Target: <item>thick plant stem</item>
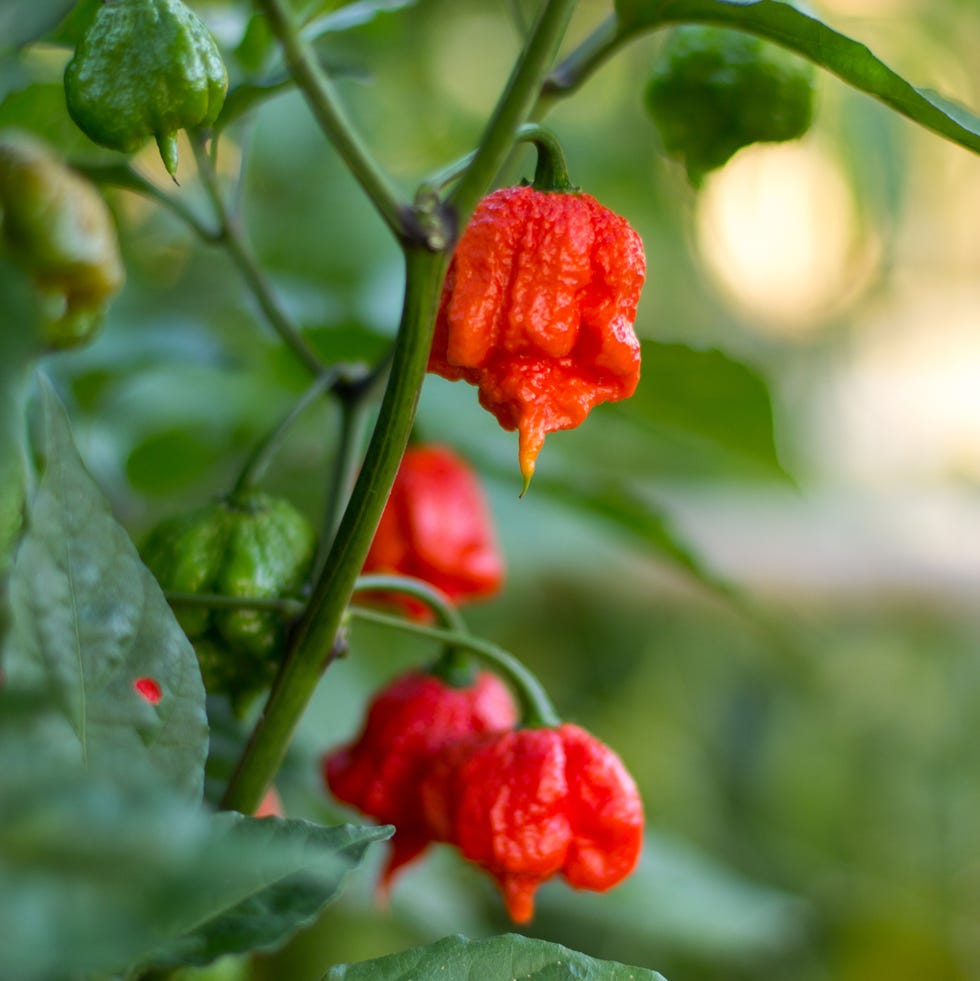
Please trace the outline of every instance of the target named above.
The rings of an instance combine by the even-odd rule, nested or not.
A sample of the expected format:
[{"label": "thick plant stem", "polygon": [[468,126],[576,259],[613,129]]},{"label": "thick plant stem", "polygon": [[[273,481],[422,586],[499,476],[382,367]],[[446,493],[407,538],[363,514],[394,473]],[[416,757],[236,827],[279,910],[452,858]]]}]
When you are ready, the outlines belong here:
[{"label": "thick plant stem", "polygon": [[488,124],[472,162],[452,193],[449,199],[462,220],[467,219],[496,176],[512,149],[518,129],[529,117],[539,95],[542,82],[556,55],[574,9],[576,0],[549,0],[542,7],[526,47],[513,72]]},{"label": "thick plant stem", "polygon": [[270,28],[282,47],[287,64],[297,85],[304,95],[316,120],[395,236],[404,243],[407,238],[407,218],[411,213],[407,203],[401,201],[397,192],[347,118],[329,80],[308,43],[302,37],[285,0],[257,0],[257,5],[266,15]]},{"label": "thick plant stem", "polygon": [[[448,262],[448,238],[436,249],[432,235],[421,246],[404,221],[409,212],[400,206],[385,180],[337,108],[327,82],[306,45],[302,42],[281,0],[258,0],[286,53],[289,65],[320,123],[401,242],[406,256],[406,291],[401,322],[383,402],[361,471],[302,620],[298,623],[290,649],[261,716],[227,789],[221,806],[252,814],[275,774],[302,713],[336,648],[344,614],[392,485],[411,430],[431,344],[439,292]],[[519,127],[525,122],[538,96],[543,79],[557,53],[576,0],[546,0],[526,46],[499,101],[472,162],[449,199],[461,224],[467,219],[505,161]]]},{"label": "thick plant stem", "polygon": [[541,118],[557,99],[570,95],[625,43],[627,38],[620,32],[617,18],[613,16],[601,23],[589,37],[554,69],[543,86],[540,100],[534,114],[535,118]]},{"label": "thick plant stem", "polygon": [[228,787],[222,805],[226,808],[252,813],[275,774],[297,724],[333,651],[345,610],[378,523],[409,436],[426,367],[441,280],[448,260],[444,254],[430,253],[420,248],[406,252],[406,290],[402,318],[385,396],[367,453],[323,570],[315,584],[306,613],[297,626],[292,647],[277,678],[264,711]]}]

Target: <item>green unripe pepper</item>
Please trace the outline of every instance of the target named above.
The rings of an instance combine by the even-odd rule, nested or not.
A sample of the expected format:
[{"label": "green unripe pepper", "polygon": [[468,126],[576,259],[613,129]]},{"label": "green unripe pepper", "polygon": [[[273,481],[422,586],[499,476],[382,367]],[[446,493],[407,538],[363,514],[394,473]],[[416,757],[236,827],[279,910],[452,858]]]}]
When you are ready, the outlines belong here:
[{"label": "green unripe pepper", "polygon": [[177,166],[177,131],[211,125],[220,113],[229,82],[216,42],[204,24],[179,0],[105,0],[80,42],[65,72],[66,103],[73,120],[95,143],[130,154],[154,137],[168,172],[174,176]]},{"label": "green unripe pepper", "polygon": [[29,274],[41,296],[43,341],[50,350],[75,346],[87,340],[96,332],[109,299],[121,288],[124,278],[115,227],[103,198],[88,181],[64,165],[46,146],[32,136],[14,131],[0,132],[0,249]]},{"label": "green unripe pepper", "polygon": [[[143,559],[165,591],[177,593],[210,593],[237,598],[280,598],[297,592],[303,585],[314,555],[315,533],[305,518],[288,502],[261,492],[249,491],[164,521],[151,532],[143,547]],[[179,603],[175,605],[175,615],[197,651],[205,686],[211,693],[227,692],[236,700],[246,697],[270,682],[276,669],[285,634],[283,619],[274,612],[252,609],[215,609]]]},{"label": "green unripe pepper", "polygon": [[783,49],[750,34],[720,27],[684,26],[671,31],[644,94],[647,109],[657,126],[667,152],[684,160],[692,184],[698,186],[706,173],[724,164],[736,151],[754,142],[780,142],[801,137],[810,126],[813,112],[813,64]]}]

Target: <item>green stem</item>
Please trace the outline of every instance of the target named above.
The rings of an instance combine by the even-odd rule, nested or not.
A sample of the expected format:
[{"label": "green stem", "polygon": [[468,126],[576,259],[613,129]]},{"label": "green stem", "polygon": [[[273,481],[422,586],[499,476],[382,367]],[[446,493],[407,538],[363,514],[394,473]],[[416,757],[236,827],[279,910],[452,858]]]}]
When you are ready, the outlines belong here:
[{"label": "green stem", "polygon": [[498,646],[463,632],[437,628],[358,606],[351,606],[348,610],[349,619],[386,626],[407,633],[441,642],[448,646],[471,652],[486,662],[511,683],[521,701],[523,724],[527,727],[554,727],[560,724],[561,720],[543,687],[533,673],[511,654]]},{"label": "green stem", "polygon": [[[259,0],[285,50],[288,63],[321,124],[402,243],[406,260],[406,289],[401,322],[384,397],[365,460],[305,614],[294,633],[291,648],[274,683],[269,699],[226,790],[222,807],[252,813],[277,770],[300,717],[336,648],[345,610],[383,510],[410,433],[427,364],[441,284],[446,270],[450,243],[442,213],[431,201],[432,215],[403,209],[336,107],[327,82],[291,22],[281,0]],[[450,202],[460,220],[467,220],[512,149],[516,129],[526,120],[567,27],[576,0],[547,0],[493,115],[473,161],[455,189]],[[431,220],[431,226],[421,238],[417,233],[420,218]]]},{"label": "green stem", "polygon": [[226,791],[222,806],[252,814],[283,758],[287,745],[330,657],[342,624],[344,612],[371,542],[409,437],[426,366],[441,283],[448,257],[419,248],[406,251],[406,290],[402,317],[385,394],[366,457],[326,561],[313,589],[306,613],[297,626],[292,647],[275,682],[268,701]]},{"label": "green stem", "polygon": [[301,601],[284,597],[241,597],[207,593],[168,592],[164,593],[170,606],[192,606],[231,610],[251,609],[276,613],[290,620],[294,620],[303,614],[305,606]]},{"label": "green stem", "polygon": [[285,0],[257,0],[258,7],[265,13],[272,31],[281,45],[290,71],[320,126],[395,236],[404,243],[407,239],[409,209],[357,133],[344,112],[329,79],[322,69],[309,43],[303,39]]},{"label": "green stem", "polygon": [[571,94],[629,39],[620,33],[617,18],[613,15],[607,19],[556,67],[543,84],[540,102],[534,112],[535,118],[541,118],[555,101]]},{"label": "green stem", "polygon": [[334,386],[343,373],[343,369],[337,367],[325,371],[309,386],[279,423],[259,442],[246,461],[231,491],[232,497],[253,487],[261,480],[271,460],[278,451],[289,431],[305,410]]},{"label": "green stem", "polygon": [[542,7],[527,44],[491,117],[472,162],[450,196],[449,201],[455,208],[462,222],[467,219],[505,162],[513,146],[518,129],[528,118],[539,96],[543,78],[554,60],[574,9],[576,0],[549,0]]},{"label": "green stem", "polygon": [[533,183],[534,189],[544,192],[575,192],[579,190],[570,180],[562,146],[556,136],[550,131],[536,124],[525,124],[518,132],[517,137],[520,141],[533,143],[537,151],[537,163]]},{"label": "green stem", "polygon": [[354,593],[365,592],[394,592],[403,594],[419,600],[427,605],[447,629],[460,633],[465,633],[467,628],[458,610],[444,593],[424,581],[406,576],[374,574],[360,576],[355,584]]},{"label": "green stem", "polygon": [[223,245],[244,279],[269,323],[282,339],[313,374],[318,377],[325,369],[318,355],[308,344],[280,306],[260,266],[246,243],[244,234],[236,217],[230,211],[223,198],[214,166],[206,150],[203,139],[199,137],[191,139],[200,177],[220,222],[219,242]]},{"label": "green stem", "polygon": [[96,165],[73,161],[72,168],[82,173],[95,183],[122,188],[149,198],[170,211],[188,225],[203,242],[213,245],[221,242],[223,237],[221,230],[209,228],[183,201],[164,191],[135,171],[131,166],[124,164]]}]

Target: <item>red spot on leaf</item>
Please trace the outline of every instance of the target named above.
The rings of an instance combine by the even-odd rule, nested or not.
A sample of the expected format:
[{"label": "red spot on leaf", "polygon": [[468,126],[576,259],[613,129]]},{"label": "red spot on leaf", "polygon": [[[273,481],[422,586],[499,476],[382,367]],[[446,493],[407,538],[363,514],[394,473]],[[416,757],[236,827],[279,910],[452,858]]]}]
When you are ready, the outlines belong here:
[{"label": "red spot on leaf", "polygon": [[162,691],[160,686],[153,678],[146,677],[134,680],[133,686],[139,695],[152,705],[158,704],[162,696]]}]

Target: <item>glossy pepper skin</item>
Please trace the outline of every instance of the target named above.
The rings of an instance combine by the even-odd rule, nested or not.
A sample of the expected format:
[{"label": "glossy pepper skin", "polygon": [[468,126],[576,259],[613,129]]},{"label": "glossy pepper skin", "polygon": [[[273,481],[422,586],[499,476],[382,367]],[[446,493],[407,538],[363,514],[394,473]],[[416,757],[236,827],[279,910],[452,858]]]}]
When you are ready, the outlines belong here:
[{"label": "glossy pepper skin", "polygon": [[[302,585],[313,558],[316,534],[305,518],[287,500],[251,490],[232,499],[218,501],[163,521],[149,535],[142,549],[142,558],[166,591],[192,593],[212,593],[232,597],[277,598],[295,593]],[[221,610],[179,605],[174,608],[178,621],[195,647],[207,691],[228,693],[235,699],[246,698],[272,680],[284,635],[283,619],[273,612],[251,609]]]},{"label": "glossy pepper skin", "polygon": [[642,805],[634,782],[615,753],[580,727],[567,723],[554,728],[523,729],[465,740],[446,749],[420,788],[427,822],[434,838],[455,844],[466,858],[482,866],[498,881],[511,919],[524,924],[533,917],[534,893],[541,883],[559,873],[575,888],[604,891],[617,884],[634,869],[641,850],[644,821]]},{"label": "glossy pepper skin", "polygon": [[64,165],[46,145],[26,133],[10,130],[0,133],[0,252],[5,252],[28,273],[42,299],[41,324],[43,346],[53,350],[77,346],[95,337],[108,303],[125,281],[113,219],[101,195],[87,180]]},{"label": "glossy pepper skin", "polygon": [[382,889],[388,888],[396,871],[420,855],[432,839],[422,811],[418,788],[439,750],[465,737],[510,729],[517,722],[518,712],[509,690],[496,676],[482,671],[466,687],[454,687],[432,674],[413,671],[392,681],[371,702],[361,734],[350,743],[324,755],[321,768],[325,782],[335,797],[383,823],[392,823],[396,828],[392,850],[382,880]]},{"label": "glossy pepper skin", "polygon": [[519,431],[519,462],[526,485],[534,471],[535,461],[548,432],[577,427],[596,404],[628,398],[635,390],[640,374],[640,346],[632,327],[645,274],[645,258],[641,239],[628,223],[584,193],[538,191],[530,185],[497,190],[482,200],[457,245],[443,288],[428,370],[451,380],[463,379],[478,387],[480,404],[495,415],[503,429]]},{"label": "glossy pepper skin", "polygon": [[[499,590],[504,574],[503,560],[498,547],[488,504],[478,479],[467,463],[448,448],[430,445],[409,447],[404,456],[363,568],[365,573],[394,573],[418,578],[438,588],[455,603],[490,596]],[[421,618],[426,609],[412,600],[398,598],[409,613]]]},{"label": "glossy pepper skin", "polygon": [[75,123],[96,143],[128,154],[136,151],[151,137],[155,138],[168,173],[174,176],[177,166],[177,131],[213,124],[222,107],[228,84],[227,73],[215,40],[197,16],[179,0],[104,0],[65,71],[66,104]]}]

